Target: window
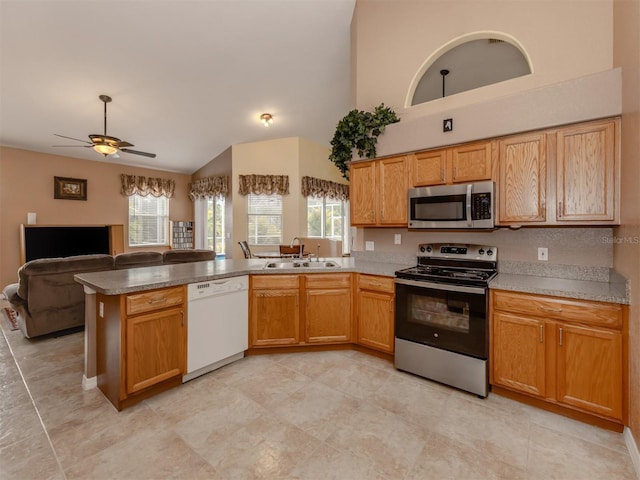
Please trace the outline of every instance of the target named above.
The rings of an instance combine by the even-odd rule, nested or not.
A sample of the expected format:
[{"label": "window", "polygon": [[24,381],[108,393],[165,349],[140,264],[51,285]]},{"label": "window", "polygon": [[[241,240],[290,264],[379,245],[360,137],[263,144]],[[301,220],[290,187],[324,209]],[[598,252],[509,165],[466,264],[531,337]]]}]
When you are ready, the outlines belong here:
[{"label": "window", "polygon": [[268,195],[258,194],[249,194],[247,197],[247,203],[248,219],[247,232],[248,236],[247,240],[250,245],[278,245],[282,243],[282,213],[283,209],[282,200],[282,196],[277,194]]},{"label": "window", "polygon": [[204,248],[214,250],[217,255],[225,255],[225,228],[224,220],[225,198],[221,196],[217,196],[213,198],[210,197],[206,199],[207,204],[206,213],[206,240]]},{"label": "window", "polygon": [[129,246],[168,245],[169,241],[168,233],[169,231],[169,200],[166,196],[154,197],[151,195],[143,196],[135,194],[129,197]]},{"label": "window", "polygon": [[326,197],[310,197],[307,197],[307,235],[310,237],[319,237],[339,240],[343,240],[345,220],[346,202],[337,199],[333,199]]}]

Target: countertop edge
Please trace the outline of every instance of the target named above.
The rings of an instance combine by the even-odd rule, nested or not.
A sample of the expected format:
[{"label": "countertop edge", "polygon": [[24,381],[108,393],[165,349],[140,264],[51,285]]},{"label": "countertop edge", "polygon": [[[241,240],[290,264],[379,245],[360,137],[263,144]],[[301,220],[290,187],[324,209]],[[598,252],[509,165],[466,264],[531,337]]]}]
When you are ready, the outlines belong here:
[{"label": "countertop edge", "polygon": [[489,289],[511,291],[544,295],[559,297],[628,305],[629,301],[626,284],[622,282],[607,282],[567,279],[551,277],[544,277],[528,275],[506,274],[498,274],[489,284]]}]

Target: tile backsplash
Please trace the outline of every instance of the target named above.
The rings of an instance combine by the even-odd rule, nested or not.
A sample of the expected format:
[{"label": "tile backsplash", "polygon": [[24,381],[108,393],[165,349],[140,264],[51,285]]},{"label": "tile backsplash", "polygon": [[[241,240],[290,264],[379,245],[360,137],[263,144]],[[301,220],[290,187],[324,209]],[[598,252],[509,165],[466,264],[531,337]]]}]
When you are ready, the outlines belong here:
[{"label": "tile backsplash", "polygon": [[[463,243],[480,244],[498,247],[499,254],[498,263],[502,262],[506,269],[516,269],[525,264],[532,274],[557,270],[561,266],[573,266],[578,276],[583,278],[585,269],[579,267],[594,267],[589,269],[596,278],[600,278],[600,272],[604,272],[613,266],[613,229],[609,227],[589,228],[557,228],[522,228],[518,230],[500,229],[488,232],[480,231],[453,231],[449,232],[419,231],[410,231],[406,229],[389,229],[383,228],[357,229],[352,250],[357,251],[364,250],[365,242],[373,242],[374,253],[397,256],[411,255],[415,257],[419,243]],[[548,248],[548,261],[537,261],[538,247]],[[398,245],[394,243],[396,233],[400,234],[402,243]]]}]

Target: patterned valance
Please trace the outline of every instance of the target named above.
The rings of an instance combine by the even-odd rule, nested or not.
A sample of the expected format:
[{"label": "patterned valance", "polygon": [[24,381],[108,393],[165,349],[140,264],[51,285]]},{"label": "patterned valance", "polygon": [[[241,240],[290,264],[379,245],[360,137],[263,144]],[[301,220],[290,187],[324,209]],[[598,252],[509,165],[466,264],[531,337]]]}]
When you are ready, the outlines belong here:
[{"label": "patterned valance", "polygon": [[139,195],[144,196],[151,195],[155,197],[165,196],[168,198],[172,198],[175,190],[175,181],[170,179],[155,178],[140,176],[122,174],[120,175],[121,183],[121,193],[126,196]]},{"label": "patterned valance", "polygon": [[326,197],[334,199],[345,200],[349,200],[349,185],[339,183],[312,177],[304,176],[302,179],[302,196],[307,197],[311,196],[318,197]]},{"label": "patterned valance", "polygon": [[228,192],[228,176],[215,176],[213,177],[208,177],[197,180],[194,182],[189,184],[189,197],[193,200],[200,198],[211,198],[219,196],[224,197]]},{"label": "patterned valance", "polygon": [[243,195],[254,194],[265,194],[269,195],[274,194],[278,194],[282,195],[289,194],[289,177],[286,175],[239,175],[239,193]]}]

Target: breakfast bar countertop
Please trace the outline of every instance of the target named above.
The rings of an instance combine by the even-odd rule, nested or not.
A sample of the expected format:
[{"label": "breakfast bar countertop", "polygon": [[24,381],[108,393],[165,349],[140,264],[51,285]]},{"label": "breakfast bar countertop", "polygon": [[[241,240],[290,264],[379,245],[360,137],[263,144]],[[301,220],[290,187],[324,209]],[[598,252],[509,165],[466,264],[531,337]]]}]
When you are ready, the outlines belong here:
[{"label": "breakfast bar countertop", "polygon": [[367,261],[348,257],[333,257],[322,260],[335,262],[340,267],[330,268],[307,268],[303,267],[291,268],[265,269],[265,264],[269,261],[261,259],[220,260],[157,266],[76,274],[73,279],[91,290],[108,295],[116,295],[167,287],[220,279],[251,274],[306,274],[352,272],[393,277],[396,270],[406,268],[411,265]]}]

